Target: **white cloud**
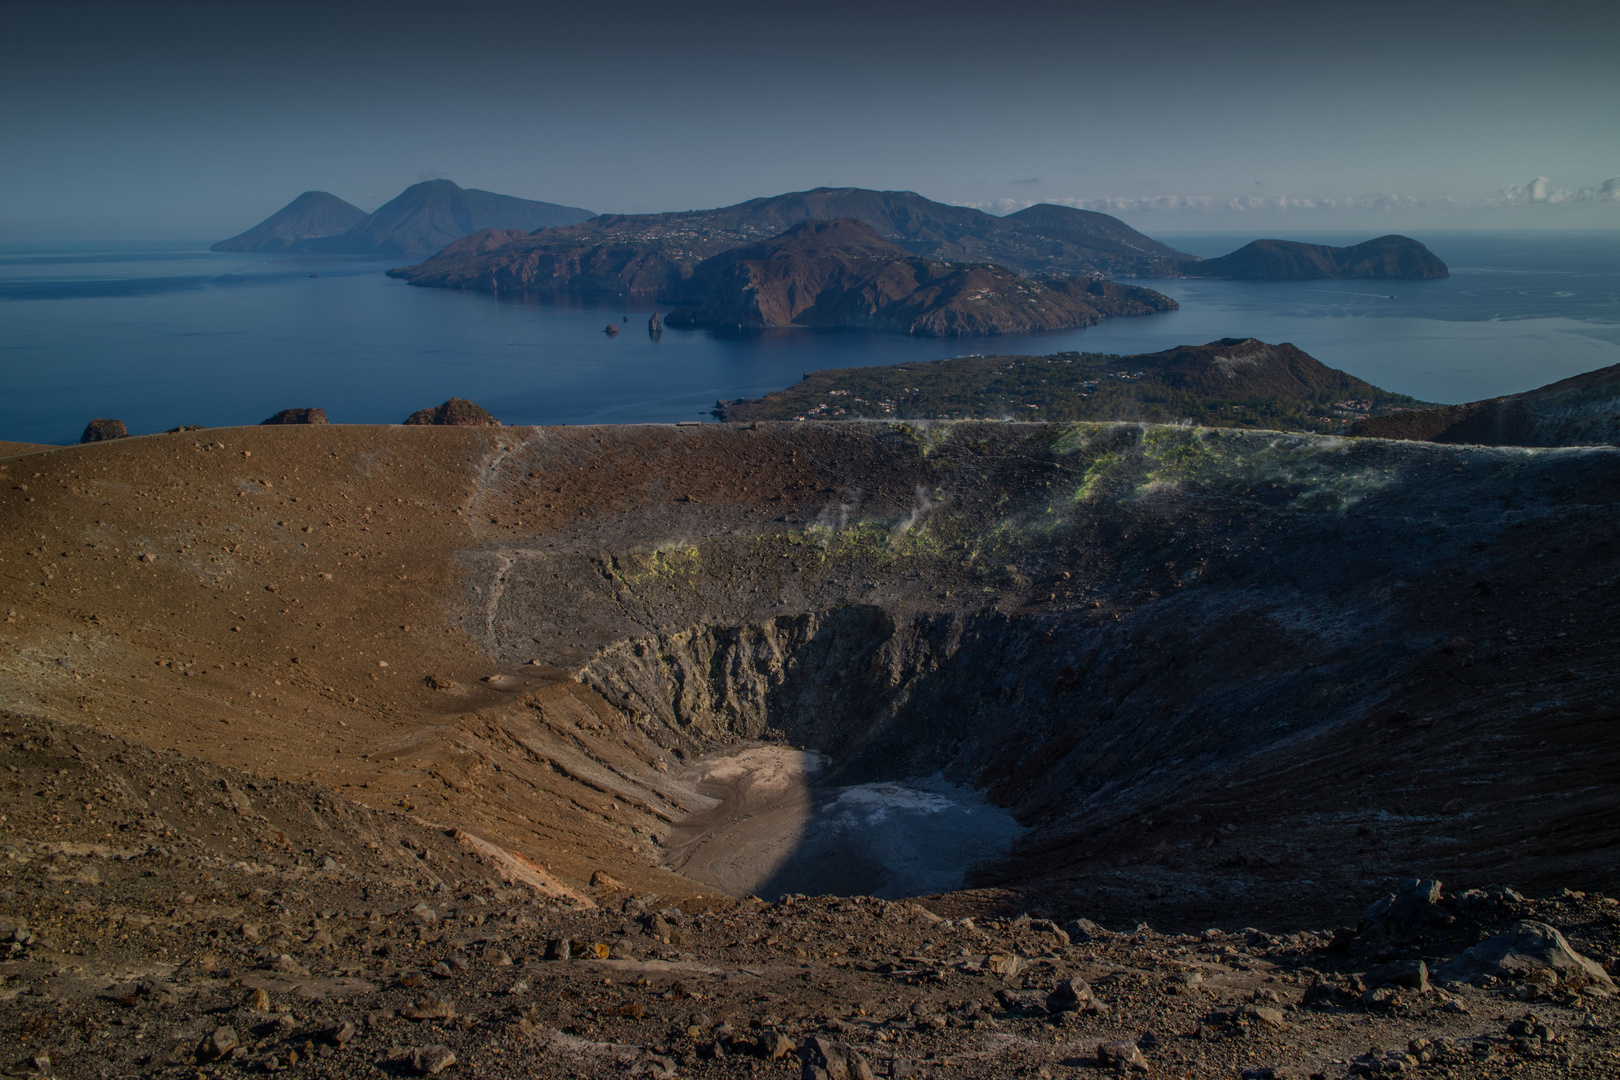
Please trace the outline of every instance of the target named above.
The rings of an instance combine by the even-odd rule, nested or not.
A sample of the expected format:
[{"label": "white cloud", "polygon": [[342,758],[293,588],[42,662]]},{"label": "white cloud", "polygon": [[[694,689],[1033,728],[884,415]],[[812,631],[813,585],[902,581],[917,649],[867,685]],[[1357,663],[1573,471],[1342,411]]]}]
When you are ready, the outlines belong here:
[{"label": "white cloud", "polygon": [[1199,195],[1052,197],[1046,199],[1006,198],[965,204],[997,214],[1007,214],[1040,202],[1045,202],[1117,215],[1144,213],[1219,213],[1241,214],[1286,211],[1387,211],[1421,209],[1482,209],[1530,205],[1552,206],[1567,205],[1620,204],[1620,176],[1592,186],[1573,189],[1555,187],[1548,177],[1537,177],[1524,184],[1503,189],[1494,195],[1470,200],[1449,195],[1416,196],[1393,193],[1377,193],[1355,196],[1304,196],[1247,194],[1232,196]]}]

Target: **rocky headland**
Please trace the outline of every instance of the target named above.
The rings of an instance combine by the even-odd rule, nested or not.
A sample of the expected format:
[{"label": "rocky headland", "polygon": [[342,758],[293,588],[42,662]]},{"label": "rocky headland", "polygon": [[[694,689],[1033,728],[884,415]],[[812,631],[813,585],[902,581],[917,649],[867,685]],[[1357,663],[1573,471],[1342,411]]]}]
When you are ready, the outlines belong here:
[{"label": "rocky headland", "polygon": [[1358,421],[1352,434],[1374,437],[1488,445],[1541,447],[1620,444],[1620,364],[1575,376],[1523,393],[1456,405],[1406,412]]},{"label": "rocky headland", "polygon": [[760,399],[720,401],[714,415],[727,421],[852,419],[1004,419],[1055,421],[1126,419],[1161,423],[1192,422],[1211,426],[1342,433],[1356,418],[1423,406],[1409,396],[1394,394],[1324,364],[1288,343],[1273,345],[1251,339],[1224,339],[1201,346],[1183,346],[1153,354],[1060,353],[1048,356],[968,356],[896,366],[826,370],[807,374],[800,383]]},{"label": "rocky headland", "polygon": [[1090,326],[1109,316],[1150,314],[1175,309],[1175,301],[1151,290],[1096,279],[1023,277],[994,265],[943,263],[915,256],[858,221],[847,219],[805,221],[764,242],[732,249],[700,263],[671,296],[677,306],[664,317],[667,325],[748,328],[795,326],[877,329],[928,337],[1020,333]]},{"label": "rocky headland", "polygon": [[1257,240],[1225,256],[1186,264],[1178,267],[1178,276],[1265,280],[1367,279],[1432,279],[1449,277],[1448,267],[1421,243],[1404,236],[1388,235],[1345,248],[1270,239]]}]

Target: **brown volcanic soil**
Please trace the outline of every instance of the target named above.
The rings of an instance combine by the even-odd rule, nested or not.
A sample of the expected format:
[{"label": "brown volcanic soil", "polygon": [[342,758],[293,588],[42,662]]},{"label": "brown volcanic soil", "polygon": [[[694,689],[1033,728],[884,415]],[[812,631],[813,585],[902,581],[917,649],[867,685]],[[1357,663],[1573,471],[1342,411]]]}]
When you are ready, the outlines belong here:
[{"label": "brown volcanic soil", "polygon": [[[893,1075],[895,1057],[948,1077],[1087,1068],[1104,1037],[1139,1040],[1157,1070],[1210,1077],[1261,1066],[1306,1066],[1338,1077],[1369,1044],[1443,1035],[1475,1039],[1440,1053],[1435,1075],[1563,1074],[1612,1068],[1614,1005],[1555,995],[1533,1006],[1567,1042],[1514,1043],[1505,1025],[1526,1010],[1518,988],[1454,988],[1468,1014],[1416,993],[1383,1012],[1360,1005],[1347,976],[1371,963],[1367,951],[1330,952],[1327,936],[1174,937],[1209,924],[1290,933],[1349,923],[1398,876],[1436,872],[1451,891],[1503,881],[1542,896],[1567,886],[1615,892],[1617,741],[1612,603],[1617,575],[1615,451],[1522,452],[1130,425],[802,424],[561,429],[298,427],[210,430],[59,449],[0,462],[0,705],[7,709],[3,917],[28,921],[7,962],[5,1032],[22,1054],[48,1048],[63,1075],[155,1073],[192,1064],[196,1039],[229,1022],[249,1047],[224,1070],[294,1051],[335,1075],[398,1059],[394,1048],[444,1042],[463,1064],[544,1076],[663,1067],[713,1075],[776,1070],[714,1029],[847,1039]],[[749,738],[820,750],[836,783],[943,773],[983,788],[1031,829],[1011,858],[921,912],[901,903],[740,904],[661,867],[672,828],[715,805],[694,787],[687,764]],[[1549,918],[1600,960],[1617,953],[1613,904],[1594,896],[1505,907],[1408,948],[1434,961],[1520,917]],[[936,918],[1009,916],[1021,909],[1171,930],[1067,945],[1022,925],[946,926]],[[429,982],[456,1001],[458,1020],[409,1024],[399,972],[457,955],[473,967]],[[1115,1011],[1058,1027],[1032,1004],[1064,976],[1089,978]],[[544,940],[627,943],[618,961],[541,962]],[[1288,1027],[1212,1016],[1275,989]],[[636,920],[635,897],[682,908],[674,929]],[[355,1021],[351,1048],[322,1059],[320,1025]],[[261,984],[291,1020],[241,1004]]]},{"label": "brown volcanic soil", "polygon": [[0,457],[6,457],[57,449],[60,447],[48,444],[39,444],[9,441],[0,441]]}]

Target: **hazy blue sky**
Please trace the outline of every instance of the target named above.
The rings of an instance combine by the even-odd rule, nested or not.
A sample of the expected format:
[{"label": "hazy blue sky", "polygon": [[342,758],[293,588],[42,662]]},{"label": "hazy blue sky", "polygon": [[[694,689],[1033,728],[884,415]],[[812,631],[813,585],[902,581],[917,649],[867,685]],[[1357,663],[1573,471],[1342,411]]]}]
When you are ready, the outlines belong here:
[{"label": "hazy blue sky", "polygon": [[307,188],[326,189],[369,210],[424,177],[606,211],[690,209],[827,184],[915,190],[933,198],[1002,212],[1043,200],[1112,211],[1143,230],[1620,226],[1620,4],[1613,3],[1005,3],[638,4],[368,3],[8,2],[0,15],[0,239],[225,236],[247,228]]}]

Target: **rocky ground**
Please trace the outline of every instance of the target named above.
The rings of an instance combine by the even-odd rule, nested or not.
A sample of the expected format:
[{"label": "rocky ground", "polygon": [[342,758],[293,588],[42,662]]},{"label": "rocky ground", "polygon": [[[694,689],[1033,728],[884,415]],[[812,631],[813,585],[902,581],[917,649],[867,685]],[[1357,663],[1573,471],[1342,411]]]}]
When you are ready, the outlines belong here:
[{"label": "rocky ground", "polygon": [[1392,959],[1425,960],[1445,979],[1444,959],[1523,920],[1544,920],[1566,931],[1572,947],[1613,967],[1620,947],[1620,903],[1578,892],[1533,901],[1498,888],[1366,917],[1361,926],[1282,933],[1232,926],[1179,935],[1022,913],[1004,895],[964,894],[899,903],[852,896],[673,903],[599,875],[588,899],[568,905],[511,883],[448,834],[402,812],[360,813],[328,789],[264,780],[77,729],[11,718],[3,727],[5,856],[0,1034],[9,1075],[218,1077],[286,1071],[295,1076],[449,1075],[1051,1077],[1119,1070],[1180,1077],[1340,1077],[1390,1072],[1439,1077],[1609,1076],[1620,1068],[1620,1008],[1592,972],[1529,967],[1434,982]]}]

